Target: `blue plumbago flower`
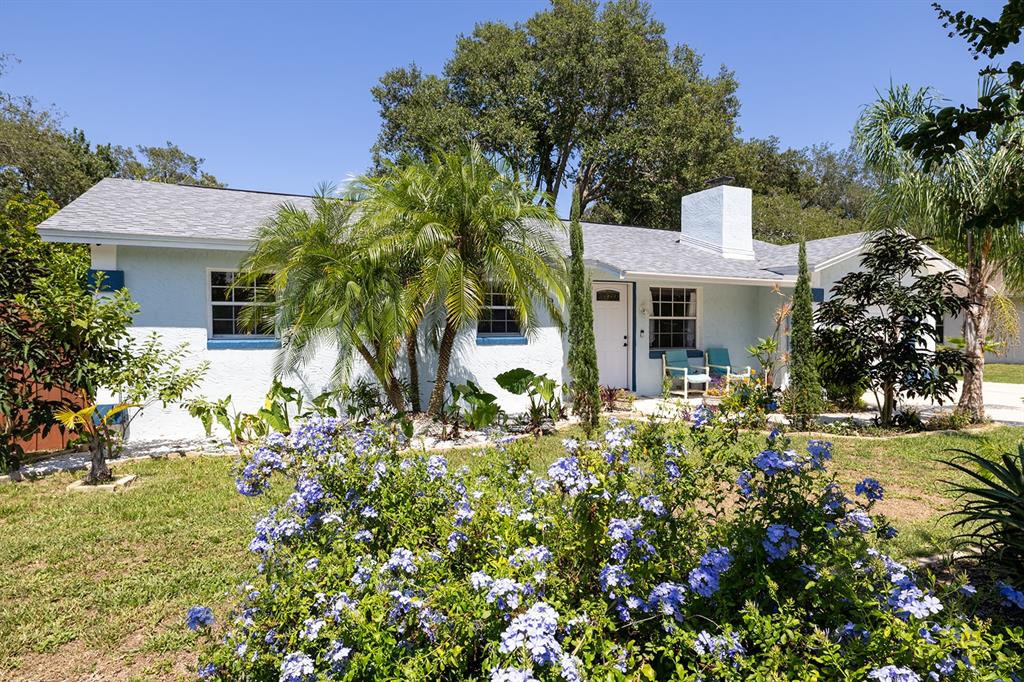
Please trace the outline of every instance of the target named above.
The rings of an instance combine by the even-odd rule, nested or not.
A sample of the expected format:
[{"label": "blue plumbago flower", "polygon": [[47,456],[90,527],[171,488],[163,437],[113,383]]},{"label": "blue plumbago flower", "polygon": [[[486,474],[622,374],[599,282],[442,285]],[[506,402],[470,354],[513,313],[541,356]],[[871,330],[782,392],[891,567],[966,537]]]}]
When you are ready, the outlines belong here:
[{"label": "blue plumbago flower", "polygon": [[524,586],[508,578],[500,578],[493,581],[490,585],[489,590],[486,596],[486,602],[495,604],[501,611],[511,611],[517,609],[521,602],[521,596],[524,591]]},{"label": "blue plumbago flower", "polygon": [[752,495],[753,491],[750,484],[753,477],[753,474],[748,470],[744,470],[739,475],[737,479],[736,484],[742,497],[748,498]]},{"label": "blue plumbago flower", "polygon": [[765,475],[770,477],[782,472],[795,472],[800,471],[804,463],[794,450],[788,450],[781,452],[769,449],[761,452],[753,458],[752,463],[756,467],[765,473]]},{"label": "blue plumbago flower", "polygon": [[697,429],[702,429],[712,420],[713,414],[710,408],[703,403],[695,409],[691,415],[692,428]]},{"label": "blue plumbago flower", "polygon": [[473,588],[478,591],[480,590],[489,588],[493,582],[493,579],[485,573],[478,571],[474,571],[470,576],[470,582]]},{"label": "blue plumbago flower", "polygon": [[676,620],[681,622],[683,618],[682,608],[685,602],[685,586],[670,582],[663,582],[656,586],[649,595],[648,604],[653,608],[657,608],[662,615],[671,616]]},{"label": "blue plumbago flower", "polygon": [[623,566],[615,564],[604,565],[599,575],[599,580],[603,591],[613,594],[616,588],[628,587],[633,584],[632,578],[625,570]]},{"label": "blue plumbago flower", "polygon": [[509,504],[505,502],[499,502],[495,507],[495,512],[502,516],[511,516],[514,512],[513,508]]},{"label": "blue plumbago flower", "polygon": [[723,661],[734,661],[734,665],[738,663],[737,659],[745,654],[745,648],[741,645],[738,633],[732,633],[727,637],[723,635],[715,636],[706,631],[702,630],[697,636],[694,643],[694,649],[699,655],[704,656],[712,655]]},{"label": "blue plumbago flower", "polygon": [[942,677],[953,675],[956,670],[958,659],[949,655],[935,663],[933,671],[929,673],[929,678],[933,680],[938,680]]},{"label": "blue plumbago flower", "polygon": [[305,562],[304,566],[307,571],[314,571],[318,567],[320,563],[320,559],[316,557],[312,557]]},{"label": "blue plumbago flower", "polygon": [[358,602],[350,598],[347,593],[342,592],[330,601],[325,611],[325,617],[332,619],[335,623],[339,622],[343,615],[344,611],[354,612],[357,608]]},{"label": "blue plumbago flower", "polygon": [[762,543],[770,562],[781,560],[790,554],[798,546],[799,532],[789,526],[784,524],[771,524],[766,531],[766,537]]},{"label": "blue plumbago flower", "polygon": [[368,505],[363,507],[360,511],[360,516],[364,518],[377,518],[379,515],[377,511],[371,506]]},{"label": "blue plumbago flower", "polygon": [[429,480],[436,480],[442,478],[447,474],[448,464],[446,459],[440,455],[433,455],[427,459],[426,469],[427,475]]},{"label": "blue plumbago flower", "polygon": [[352,583],[358,586],[364,585],[372,576],[373,562],[369,557],[363,556],[356,559],[356,569],[351,579]]},{"label": "blue plumbago flower", "polygon": [[665,461],[666,476],[671,480],[675,480],[681,476],[681,472],[678,463],[674,460],[669,459]]},{"label": "blue plumbago flower", "polygon": [[804,574],[811,580],[816,580],[820,577],[820,573],[818,570],[816,565],[811,563],[801,563],[799,567]]},{"label": "blue plumbago flower", "polygon": [[509,559],[509,563],[515,567],[519,567],[525,564],[534,562],[539,563],[547,563],[553,559],[553,554],[545,545],[537,545],[535,546],[518,548]]},{"label": "blue plumbago flower", "polygon": [[880,482],[873,478],[867,477],[855,485],[855,494],[866,497],[870,501],[882,500],[884,495],[884,488]]},{"label": "blue plumbago flower", "polygon": [[856,509],[847,513],[843,518],[843,522],[863,533],[870,531],[874,526],[873,520],[867,513],[860,509]]},{"label": "blue plumbago flower", "polygon": [[314,640],[318,638],[321,629],[326,625],[326,621],[321,618],[309,617],[303,623],[303,627],[299,634],[302,639]]},{"label": "blue plumbago flower", "polygon": [[305,476],[302,476],[297,479],[295,486],[295,492],[290,496],[288,501],[290,505],[300,516],[305,517],[309,515],[316,507],[319,502],[324,498],[325,493],[321,485],[316,479]]},{"label": "blue plumbago flower", "polygon": [[447,543],[448,552],[455,552],[461,543],[468,540],[468,536],[464,533],[460,531],[454,531],[448,536]]},{"label": "blue plumbago flower", "polygon": [[269,488],[269,480],[273,472],[285,469],[286,465],[280,453],[276,450],[262,445],[254,451],[250,459],[245,465],[236,480],[236,490],[241,494],[248,496],[258,496]]},{"label": "blue plumbago flower", "polygon": [[490,682],[538,682],[530,669],[506,668],[495,668],[490,671]]},{"label": "blue plumbago flower", "polygon": [[688,582],[692,590],[703,597],[710,597],[719,590],[720,575],[732,565],[733,557],[727,548],[720,547],[708,551],[701,557],[700,564],[689,573]]},{"label": "blue plumbago flower", "polygon": [[607,533],[609,538],[621,542],[629,542],[633,540],[636,532],[640,530],[642,523],[640,517],[628,519],[622,519],[614,518],[610,520]]},{"label": "blue plumbago flower", "polygon": [[866,641],[870,638],[870,634],[866,629],[861,626],[848,621],[847,623],[836,631],[836,637],[838,641],[843,642],[858,639]]},{"label": "blue plumbago flower", "polygon": [[579,444],[578,440],[569,438],[571,439],[563,439],[562,444],[565,451],[571,454],[573,454],[577,452],[579,448]]},{"label": "blue plumbago flower", "polygon": [[352,651],[350,647],[345,646],[343,642],[339,640],[332,640],[325,653],[325,659],[329,664],[333,673],[338,674],[342,673],[345,669],[348,663]]},{"label": "blue plumbago flower", "polygon": [[976,594],[978,589],[969,583],[967,583],[960,587],[959,590],[960,593],[968,596],[972,596]]},{"label": "blue plumbago flower", "polygon": [[923,619],[942,610],[943,606],[937,598],[922,591],[922,590],[909,581],[891,590],[888,602],[898,616],[904,617],[911,616]]},{"label": "blue plumbago flower", "polygon": [[354,541],[371,543],[373,539],[373,532],[367,529],[357,531],[353,536]]},{"label": "blue plumbago flower", "polygon": [[212,682],[217,676],[218,672],[217,668],[214,664],[210,663],[199,667],[197,671],[198,679],[202,682]]},{"label": "blue plumbago flower", "polygon": [[920,682],[921,677],[911,669],[904,667],[898,667],[894,665],[888,665],[883,667],[875,669],[868,673],[867,677],[872,680],[877,680],[880,682]]},{"label": "blue plumbago flower", "polygon": [[567,456],[557,460],[548,467],[548,476],[559,484],[572,498],[597,485],[598,481],[594,475],[581,469],[577,456]]},{"label": "blue plumbago flower", "polygon": [[559,665],[562,679],[566,682],[583,682],[583,678],[579,671],[579,666],[582,662],[576,657],[567,652],[563,651],[559,657]]},{"label": "blue plumbago flower", "polygon": [[335,436],[343,430],[343,423],[341,419],[314,414],[299,423],[289,436],[290,444],[293,449],[303,451],[315,457],[333,454],[336,448]]},{"label": "blue plumbago flower", "polygon": [[812,469],[819,470],[824,468],[826,461],[831,460],[832,456],[832,443],[820,440],[812,440],[808,442],[807,451],[810,456],[810,462]]},{"label": "blue plumbago flower", "polygon": [[639,498],[638,503],[643,510],[653,514],[658,517],[663,516],[668,513],[664,505],[658,497],[654,495],[649,495]]},{"label": "blue plumbago flower", "polygon": [[475,514],[470,505],[468,500],[462,499],[455,505],[456,511],[454,521],[456,526],[462,526],[468,524],[473,518]]},{"label": "blue plumbago flower", "polygon": [[822,499],[822,508],[830,513],[838,515],[851,501],[844,495],[840,486],[834,483],[830,483],[825,489]]},{"label": "blue plumbago flower", "polygon": [[389,570],[396,573],[400,571],[410,574],[417,572],[417,568],[414,562],[414,555],[410,550],[399,547],[393,550],[387,562],[383,565],[382,570]]},{"label": "blue plumbago flower", "polygon": [[315,671],[314,662],[312,658],[303,652],[294,652],[286,655],[282,662],[280,670],[280,682],[306,682],[315,678]]},{"label": "blue plumbago flower", "polygon": [[534,662],[543,665],[549,665],[555,663],[563,653],[560,645],[555,636],[557,627],[558,613],[550,606],[543,602],[537,602],[527,611],[513,619],[507,629],[502,633],[499,651],[507,654],[522,648],[528,652]]},{"label": "blue plumbago flower", "polygon": [[189,629],[194,631],[206,627],[211,627],[214,623],[214,616],[211,608],[200,606],[193,606],[188,610],[186,618],[186,624]]},{"label": "blue plumbago flower", "polygon": [[1004,599],[1004,605],[1013,605],[1020,609],[1024,609],[1024,594],[1007,583],[999,581],[998,586],[999,593]]}]

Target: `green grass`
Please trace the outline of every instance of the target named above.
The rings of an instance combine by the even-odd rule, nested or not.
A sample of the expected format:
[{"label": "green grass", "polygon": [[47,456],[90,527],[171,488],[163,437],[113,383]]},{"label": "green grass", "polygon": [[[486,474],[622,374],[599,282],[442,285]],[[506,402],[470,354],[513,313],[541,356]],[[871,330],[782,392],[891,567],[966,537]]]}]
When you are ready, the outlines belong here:
[{"label": "green grass", "polygon": [[[211,605],[221,619],[235,601],[234,585],[253,573],[254,560],[246,550],[254,517],[271,504],[267,499],[242,497],[234,491],[230,458],[215,457],[123,463],[120,470],[141,475],[136,485],[120,493],[69,493],[63,488],[75,478],[67,473],[31,483],[0,486],[0,679],[39,679],[41,670],[62,671],[55,679],[190,679],[195,662],[193,637],[182,627],[186,609],[195,604]],[[949,547],[951,524],[938,518],[952,506],[942,481],[952,474],[937,461],[951,447],[997,454],[1011,449],[1024,435],[1024,428],[1003,427],[952,434],[938,433],[887,439],[837,437],[833,469],[847,487],[866,475],[884,482],[888,495],[880,510],[893,518],[902,532],[896,552],[902,556],[933,555]],[[562,433],[530,442],[532,463],[539,471],[560,454]],[[447,453],[453,464],[490,465],[493,455],[467,450]]]},{"label": "green grass", "polygon": [[984,381],[989,382],[1024,384],[1024,364],[1008,364],[986,363],[984,370]]}]

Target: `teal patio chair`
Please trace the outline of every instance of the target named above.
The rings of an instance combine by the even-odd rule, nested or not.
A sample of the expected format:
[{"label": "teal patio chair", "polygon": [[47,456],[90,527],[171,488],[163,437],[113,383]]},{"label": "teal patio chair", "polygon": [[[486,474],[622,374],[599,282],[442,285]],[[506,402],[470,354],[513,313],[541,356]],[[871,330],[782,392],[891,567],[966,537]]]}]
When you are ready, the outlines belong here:
[{"label": "teal patio chair", "polygon": [[707,348],[707,364],[710,374],[714,378],[724,378],[727,386],[731,380],[748,380],[753,378],[753,372],[750,366],[746,366],[743,372],[733,372],[733,367],[730,358],[728,349],[723,347]]},{"label": "teal patio chair", "polygon": [[[691,385],[701,385],[701,392],[705,392],[711,377],[704,361],[704,354],[701,350],[689,349],[681,349],[679,350],[666,350],[662,356],[663,374],[671,380],[673,386],[678,379],[682,385],[682,397],[687,400]],[[674,390],[670,387],[670,394],[678,395],[679,391]]]}]

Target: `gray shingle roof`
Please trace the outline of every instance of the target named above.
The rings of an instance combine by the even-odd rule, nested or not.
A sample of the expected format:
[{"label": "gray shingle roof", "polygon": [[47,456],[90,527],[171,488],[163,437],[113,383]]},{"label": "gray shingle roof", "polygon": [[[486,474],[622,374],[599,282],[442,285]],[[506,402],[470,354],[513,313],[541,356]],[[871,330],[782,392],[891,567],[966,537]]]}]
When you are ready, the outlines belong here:
[{"label": "gray shingle roof", "polygon": [[[313,204],[308,196],[195,187],[119,179],[104,179],[38,227],[41,235],[50,240],[131,244],[161,244],[178,247],[246,249],[259,227],[282,203],[291,202],[307,210]],[[655,273],[667,275],[777,280],[796,274],[797,245],[780,246],[754,240],[755,260],[729,259],[714,251],[681,241],[677,231],[583,222],[586,260],[623,273]],[[860,247],[865,235],[860,233],[807,242],[808,260],[811,268]],[[567,238],[561,238],[567,251]]]},{"label": "gray shingle roof", "polygon": [[104,235],[122,240],[135,238],[165,241],[173,244],[194,241],[197,247],[211,243],[225,245],[235,242],[243,249],[250,242],[258,226],[275,212],[278,206],[285,202],[292,202],[303,208],[310,208],[313,202],[306,196],[196,187],[161,183],[108,178],[102,180],[63,209],[39,225],[40,234],[46,237],[67,239],[79,236],[85,241],[95,241],[95,237]]}]

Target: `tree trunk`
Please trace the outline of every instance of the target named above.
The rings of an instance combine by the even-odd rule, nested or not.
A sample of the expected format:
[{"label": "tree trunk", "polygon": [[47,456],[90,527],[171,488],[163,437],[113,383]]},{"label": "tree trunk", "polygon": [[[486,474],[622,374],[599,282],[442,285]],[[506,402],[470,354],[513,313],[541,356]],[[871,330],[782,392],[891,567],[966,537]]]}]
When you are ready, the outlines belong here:
[{"label": "tree trunk", "polygon": [[405,404],[401,389],[392,372],[383,370],[377,361],[377,357],[366,348],[361,342],[356,345],[357,350],[367,363],[369,365],[389,402],[394,409],[399,412],[405,412]]},{"label": "tree trunk", "polygon": [[451,320],[447,320],[442,336],[438,351],[438,364],[435,382],[431,395],[428,407],[428,414],[433,417],[438,415],[443,405],[445,392],[448,376],[451,354],[457,330]]},{"label": "tree trunk", "polygon": [[880,426],[887,427],[892,424],[895,402],[894,388],[891,384],[884,387],[883,403],[880,414]]},{"label": "tree trunk", "polygon": [[411,393],[412,411],[419,414],[422,410],[420,396],[420,387],[417,352],[418,354],[418,348],[417,329],[413,329],[406,337],[406,350],[410,384],[411,386]]},{"label": "tree trunk", "polygon": [[984,253],[987,249],[987,244],[980,247],[973,232],[968,232],[968,307],[966,308],[963,331],[964,335],[964,351],[966,362],[962,390],[957,410],[968,415],[973,423],[979,423],[985,420],[983,389],[984,359],[984,345],[988,332],[989,319],[987,282]]},{"label": "tree trunk", "polygon": [[104,439],[98,437],[90,438],[90,446],[91,462],[90,471],[86,479],[86,483],[95,484],[110,481],[112,477],[106,461],[106,452]]}]

